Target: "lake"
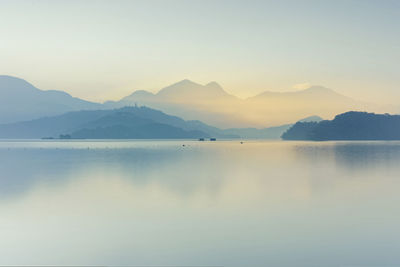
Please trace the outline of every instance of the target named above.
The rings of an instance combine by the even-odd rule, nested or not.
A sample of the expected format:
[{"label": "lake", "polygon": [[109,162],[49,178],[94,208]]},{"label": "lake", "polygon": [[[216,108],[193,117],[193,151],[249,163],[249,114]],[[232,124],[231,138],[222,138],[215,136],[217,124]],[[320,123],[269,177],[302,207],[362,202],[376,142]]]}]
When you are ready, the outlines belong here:
[{"label": "lake", "polygon": [[163,266],[400,266],[400,142],[294,142],[272,141],[225,141],[209,142],[187,141],[11,141],[0,141],[0,265],[58,265]]}]

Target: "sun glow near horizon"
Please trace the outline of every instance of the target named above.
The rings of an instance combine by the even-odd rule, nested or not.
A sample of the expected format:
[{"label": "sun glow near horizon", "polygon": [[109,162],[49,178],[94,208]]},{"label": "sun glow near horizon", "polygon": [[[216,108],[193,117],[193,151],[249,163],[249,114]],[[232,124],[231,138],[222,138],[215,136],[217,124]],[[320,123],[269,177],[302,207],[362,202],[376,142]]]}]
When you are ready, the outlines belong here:
[{"label": "sun glow near horizon", "polygon": [[250,97],[265,91],[290,91],[294,85],[304,83],[319,84],[363,101],[374,101],[382,103],[393,103],[400,95],[397,71],[400,54],[398,50],[400,25],[398,13],[399,3],[393,1],[382,3],[374,1],[347,1],[343,2],[313,1],[302,3],[298,1],[253,1],[249,2],[213,1],[97,1],[93,2],[57,1],[10,1],[4,0],[0,12],[0,30],[2,37],[0,56],[0,73],[24,78],[43,90],[58,89],[91,101],[117,100],[139,89],[155,92],[162,88],[185,78],[202,83],[214,80],[219,83],[230,93],[243,98]]}]

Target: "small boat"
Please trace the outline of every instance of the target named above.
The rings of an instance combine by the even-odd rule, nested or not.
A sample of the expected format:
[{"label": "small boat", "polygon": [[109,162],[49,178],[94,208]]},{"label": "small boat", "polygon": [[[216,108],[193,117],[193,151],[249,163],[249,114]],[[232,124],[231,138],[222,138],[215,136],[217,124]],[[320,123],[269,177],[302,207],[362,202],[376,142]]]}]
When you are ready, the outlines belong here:
[{"label": "small boat", "polygon": [[210,141],[216,141],[216,138],[210,138]]},{"label": "small boat", "polygon": [[199,141],[205,141],[205,139],[203,138],[199,138]]}]

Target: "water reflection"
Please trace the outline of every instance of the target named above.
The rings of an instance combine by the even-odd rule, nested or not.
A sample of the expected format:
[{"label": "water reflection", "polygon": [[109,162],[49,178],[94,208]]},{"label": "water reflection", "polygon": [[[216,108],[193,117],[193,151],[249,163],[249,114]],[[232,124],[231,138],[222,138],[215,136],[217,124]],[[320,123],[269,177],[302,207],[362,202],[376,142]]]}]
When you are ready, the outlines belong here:
[{"label": "water reflection", "polygon": [[[25,148],[0,149],[0,196],[4,197],[22,194],[34,188],[36,184],[45,184],[49,186],[62,186],[70,180],[84,177],[95,178],[100,175],[111,178],[116,177],[125,179],[135,186],[145,185],[151,183],[157,183],[166,188],[179,194],[186,195],[204,187],[209,193],[215,193],[221,185],[224,176],[224,168],[215,168],[215,160],[200,151],[192,152],[196,149],[188,147],[182,148],[181,144],[173,144],[167,147],[109,148],[105,147],[95,148],[81,148],[44,148],[30,147],[27,143]],[[214,172],[202,175],[204,168],[211,168]]]},{"label": "water reflection", "polygon": [[0,265],[46,265],[94,265],[257,266],[342,266],[399,265],[400,233],[397,229],[400,222],[399,196],[400,142],[275,142],[249,141],[242,145],[235,141],[204,143],[186,141],[96,142],[0,142]]},{"label": "water reflection", "polygon": [[10,197],[24,194],[39,184],[50,186],[62,186],[72,179],[93,178],[104,176],[112,179],[116,177],[127,180],[134,186],[142,186],[155,183],[179,195],[189,195],[199,190],[205,190],[210,194],[217,194],[223,186],[224,182],[238,176],[248,176],[257,177],[266,184],[272,180],[289,180],[295,184],[291,176],[307,178],[309,182],[303,190],[307,191],[324,190],[320,187],[331,187],[333,182],[339,179],[354,179],[358,177],[384,176],[391,177],[397,171],[400,158],[400,142],[327,142],[323,143],[281,142],[270,142],[248,143],[244,146],[238,146],[236,141],[210,146],[203,146],[190,141],[183,147],[181,142],[149,141],[132,143],[126,142],[20,142],[8,144],[4,142],[0,142],[0,197]]},{"label": "water reflection", "polygon": [[378,171],[382,176],[391,174],[387,172],[397,171],[400,158],[400,142],[382,142],[375,141],[371,142],[328,142],[316,143],[312,142],[302,143],[298,143],[294,145],[294,149],[297,159],[303,162],[305,166],[316,164],[324,166],[328,170],[334,170],[339,177],[347,173],[351,176],[364,174],[371,175],[371,171],[374,172]]},{"label": "water reflection", "polygon": [[378,167],[383,170],[392,168],[396,168],[400,158],[400,142],[357,142],[355,143],[339,143],[334,145],[334,150],[336,163],[342,168],[344,168],[355,171],[367,171],[374,170]]}]

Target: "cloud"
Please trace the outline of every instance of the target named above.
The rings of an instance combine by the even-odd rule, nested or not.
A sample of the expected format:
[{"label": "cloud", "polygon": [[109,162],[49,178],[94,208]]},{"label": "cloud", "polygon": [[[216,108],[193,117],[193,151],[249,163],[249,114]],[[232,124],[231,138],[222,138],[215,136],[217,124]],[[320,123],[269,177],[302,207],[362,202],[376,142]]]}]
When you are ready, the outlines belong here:
[{"label": "cloud", "polygon": [[295,89],[300,89],[298,90],[303,89],[307,89],[311,87],[312,85],[310,83],[306,82],[305,83],[301,83],[293,85],[292,88]]}]

